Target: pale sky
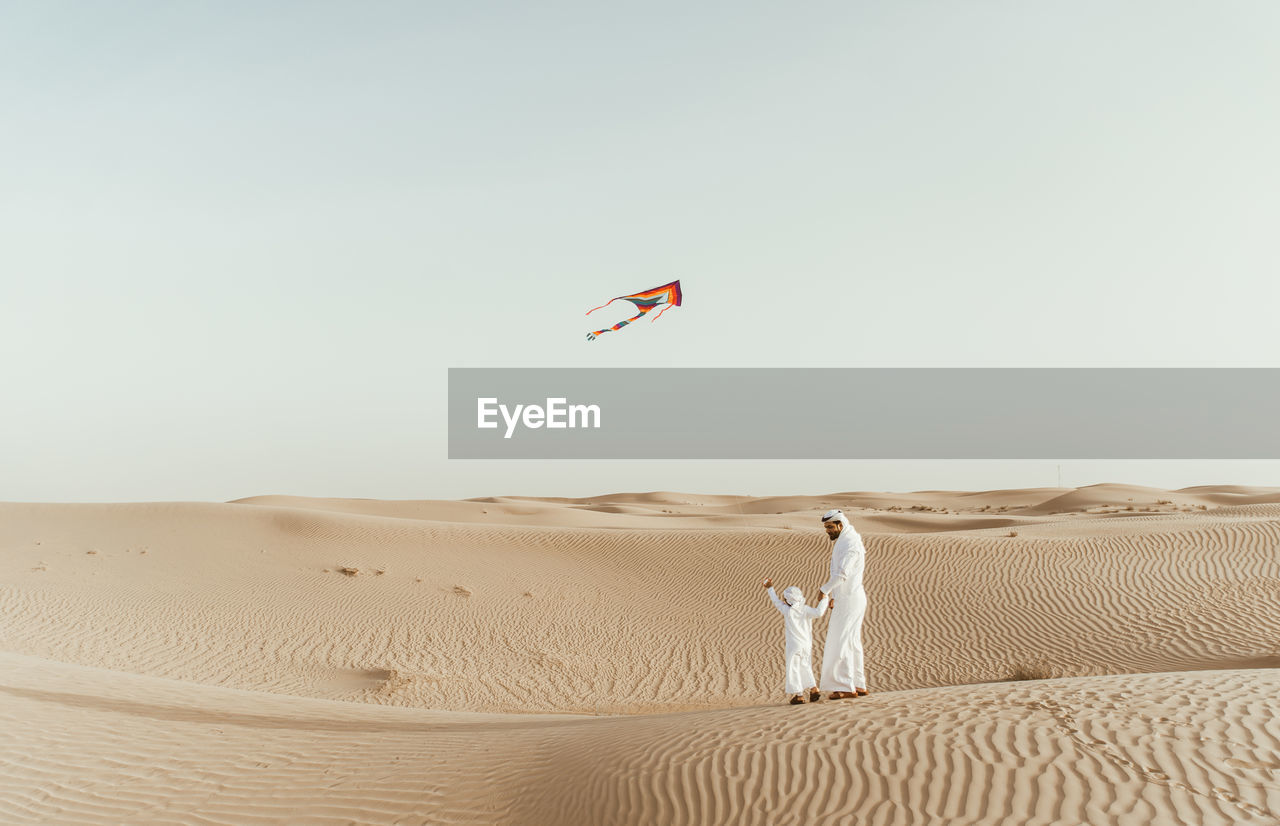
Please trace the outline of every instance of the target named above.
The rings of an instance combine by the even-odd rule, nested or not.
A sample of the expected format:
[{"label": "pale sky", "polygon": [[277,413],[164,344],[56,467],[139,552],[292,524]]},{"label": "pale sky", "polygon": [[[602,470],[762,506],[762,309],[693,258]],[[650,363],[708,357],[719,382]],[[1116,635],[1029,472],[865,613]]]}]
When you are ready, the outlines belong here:
[{"label": "pale sky", "polygon": [[[1273,2],[840,2],[811,4],[294,2],[31,2],[0,2],[0,284],[0,501],[220,500],[266,493],[411,499],[496,495],[576,495],[658,489],[767,494],[866,489],[986,488],[1057,484],[1054,462],[451,462],[446,459],[445,396],[448,366],[1280,366],[1275,317],[1280,297],[1280,157],[1280,5]],[[1280,485],[1280,463],[1063,463],[1063,484],[1119,481],[1170,487],[1215,483]],[[588,344],[585,333],[628,316],[627,304],[584,317],[591,306],[679,278],[686,304]]]}]

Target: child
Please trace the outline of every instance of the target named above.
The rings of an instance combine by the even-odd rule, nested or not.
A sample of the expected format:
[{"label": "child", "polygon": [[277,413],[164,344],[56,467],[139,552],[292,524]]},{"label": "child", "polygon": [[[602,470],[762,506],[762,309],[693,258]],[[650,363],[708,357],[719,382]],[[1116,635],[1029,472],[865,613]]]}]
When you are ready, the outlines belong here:
[{"label": "child", "polygon": [[808,702],[816,702],[820,696],[812,668],[812,625],[814,619],[823,615],[828,605],[829,598],[825,593],[816,608],[806,606],[803,594],[799,588],[791,586],[784,590],[782,600],[777,597],[771,578],[765,578],[762,583],[775,607],[785,616],[785,661],[786,665],[785,690],[791,695],[790,704],[802,704],[806,702],[804,694],[808,693]]}]

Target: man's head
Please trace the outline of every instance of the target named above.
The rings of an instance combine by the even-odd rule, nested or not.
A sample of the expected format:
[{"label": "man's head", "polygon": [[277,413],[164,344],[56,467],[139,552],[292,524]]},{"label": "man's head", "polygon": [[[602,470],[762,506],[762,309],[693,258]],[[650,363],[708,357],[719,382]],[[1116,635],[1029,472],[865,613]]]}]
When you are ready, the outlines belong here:
[{"label": "man's head", "polygon": [[822,525],[828,537],[831,541],[835,541],[840,535],[843,529],[845,517],[839,509],[833,509],[824,514],[822,518]]}]

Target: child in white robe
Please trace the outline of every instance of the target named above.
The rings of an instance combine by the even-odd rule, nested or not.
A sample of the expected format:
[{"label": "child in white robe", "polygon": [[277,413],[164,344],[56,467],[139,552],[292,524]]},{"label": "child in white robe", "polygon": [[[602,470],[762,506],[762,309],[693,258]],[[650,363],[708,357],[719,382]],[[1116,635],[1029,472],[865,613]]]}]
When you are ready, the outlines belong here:
[{"label": "child in white robe", "polygon": [[824,594],[817,607],[807,607],[802,591],[793,585],[783,591],[783,599],[779,599],[772,585],[772,580],[767,578],[762,581],[773,604],[784,617],[785,637],[785,691],[791,695],[790,704],[801,704],[818,700],[820,695],[812,668],[812,625],[814,620],[825,613],[829,598]]}]

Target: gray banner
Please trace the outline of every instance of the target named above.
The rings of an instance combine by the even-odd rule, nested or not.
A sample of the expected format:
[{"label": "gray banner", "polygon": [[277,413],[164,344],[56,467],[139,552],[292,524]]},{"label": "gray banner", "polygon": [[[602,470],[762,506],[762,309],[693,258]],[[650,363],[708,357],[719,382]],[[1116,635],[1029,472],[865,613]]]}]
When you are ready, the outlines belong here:
[{"label": "gray banner", "polygon": [[449,373],[449,459],[1280,459],[1280,368],[1109,369],[1035,368],[629,368],[450,368]]}]

